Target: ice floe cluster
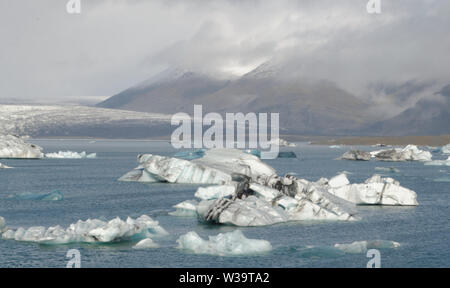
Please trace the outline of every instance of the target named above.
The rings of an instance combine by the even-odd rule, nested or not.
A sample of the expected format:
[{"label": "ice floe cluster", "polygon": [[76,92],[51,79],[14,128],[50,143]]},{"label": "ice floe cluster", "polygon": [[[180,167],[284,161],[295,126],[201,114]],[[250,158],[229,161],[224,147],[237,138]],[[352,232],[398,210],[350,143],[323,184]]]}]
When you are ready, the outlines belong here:
[{"label": "ice floe cluster", "polygon": [[88,159],[92,159],[97,157],[97,154],[95,153],[88,154],[84,151],[79,153],[78,152],[68,151],[60,151],[56,153],[46,153],[45,156],[46,158],[59,159],[82,159],[86,158]]},{"label": "ice floe cluster", "polygon": [[221,233],[215,236],[209,236],[209,240],[204,240],[196,233],[192,231],[182,236],[177,240],[178,248],[194,254],[206,254],[222,256],[229,256],[242,255],[257,254],[271,251],[272,247],[271,243],[265,240],[252,239],[246,238],[244,234],[239,230],[234,230],[236,231],[225,233]]},{"label": "ice floe cluster", "polygon": [[60,226],[55,226],[47,228],[40,226],[27,228],[9,229],[5,227],[4,219],[0,217],[0,228],[2,239],[10,239],[18,241],[32,242],[50,244],[87,243],[106,243],[124,241],[137,239],[150,238],[155,236],[168,235],[167,231],[159,225],[159,223],[148,216],[143,215],[136,219],[133,219],[129,217],[124,221],[119,218],[116,218],[108,222],[97,219],[89,219],[85,221],[80,220],[76,223],[72,224],[66,229]]},{"label": "ice floe cluster", "polygon": [[21,137],[13,135],[0,135],[0,158],[28,159],[39,159],[43,157],[42,148],[36,145],[28,143]]},{"label": "ice floe cluster", "polygon": [[273,168],[261,161],[258,157],[233,149],[212,149],[204,152],[204,156],[190,161],[176,158],[147,154],[138,156],[139,167],[119,179],[127,181],[209,184],[214,186],[199,187],[194,196],[199,200],[188,200],[174,206],[176,210],[170,214],[177,216],[197,216],[203,221],[221,224],[229,224],[239,226],[257,226],[270,225],[283,222],[305,220],[320,220],[349,221],[357,219],[352,211],[351,203],[361,205],[417,205],[416,193],[402,186],[392,178],[386,178],[376,175],[360,184],[350,184],[345,174],[341,174],[329,180],[324,178],[314,182],[288,175],[282,177],[278,176]]}]

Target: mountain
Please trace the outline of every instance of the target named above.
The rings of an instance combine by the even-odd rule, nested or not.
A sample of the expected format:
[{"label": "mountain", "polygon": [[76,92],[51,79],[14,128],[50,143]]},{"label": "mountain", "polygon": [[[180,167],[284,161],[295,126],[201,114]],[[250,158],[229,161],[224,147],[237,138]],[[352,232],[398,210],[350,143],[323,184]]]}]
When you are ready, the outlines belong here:
[{"label": "mountain", "polygon": [[447,85],[438,92],[436,94],[442,97],[438,99],[423,99],[417,102],[414,107],[408,109],[393,118],[383,121],[378,122],[363,129],[373,135],[394,135],[398,136],[411,135],[433,135],[450,134],[450,85]]},{"label": "mountain", "polygon": [[217,79],[207,75],[181,70],[172,70],[126,90],[98,104],[100,107],[169,114],[180,112],[193,113],[193,104],[202,104],[204,113],[211,112],[225,113],[250,112],[278,112],[280,116],[280,125],[283,133],[302,133],[314,135],[344,135],[367,124],[371,119],[366,112],[368,104],[331,82],[285,77],[279,77],[280,72],[278,67],[269,63],[265,63],[239,79],[225,80]]}]

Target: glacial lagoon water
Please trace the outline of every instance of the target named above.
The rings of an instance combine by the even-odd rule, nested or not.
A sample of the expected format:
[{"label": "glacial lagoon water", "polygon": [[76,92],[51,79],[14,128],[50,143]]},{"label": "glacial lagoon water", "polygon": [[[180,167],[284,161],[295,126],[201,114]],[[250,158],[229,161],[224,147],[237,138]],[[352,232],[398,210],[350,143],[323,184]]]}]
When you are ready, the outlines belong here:
[{"label": "glacial lagoon water", "polygon": [[[326,146],[314,146],[300,143],[296,148],[283,148],[284,151],[294,151],[299,159],[284,159],[267,160],[280,174],[295,173],[297,177],[315,181],[321,177],[329,178],[342,171],[347,171],[350,182],[361,182],[376,173],[392,177],[400,181],[402,185],[417,192],[419,207],[396,207],[358,206],[353,209],[363,220],[355,222],[299,222],[263,227],[241,228],[237,227],[208,225],[200,222],[195,218],[185,218],[170,216],[174,204],[193,198],[198,185],[152,184],[118,182],[117,178],[137,166],[136,156],[140,153],[152,153],[170,156],[177,152],[166,142],[103,140],[31,140],[44,148],[47,153],[61,150],[97,152],[97,159],[1,160],[2,163],[15,168],[0,170],[0,216],[4,217],[8,226],[14,228],[23,227],[60,225],[64,227],[81,219],[95,218],[109,220],[118,216],[124,219],[129,216],[135,218],[145,213],[159,222],[171,235],[155,240],[161,248],[138,250],[131,248],[136,242],[124,242],[101,245],[95,244],[43,245],[0,239],[0,267],[65,267],[68,260],[65,255],[69,249],[78,249],[81,253],[81,267],[365,267],[369,260],[364,253],[345,253],[334,248],[334,244],[366,240],[387,240],[399,242],[401,246],[394,249],[381,249],[381,267],[448,267],[450,256],[450,182],[444,180],[450,178],[450,166],[427,166],[419,162],[397,163],[371,161],[367,162],[340,161],[334,160],[351,147],[333,149]],[[271,242],[274,250],[259,255],[226,257],[190,254],[175,248],[177,238],[190,231],[196,231],[202,238],[240,229],[247,238],[264,239]],[[65,196],[59,201],[43,201],[10,196],[26,193],[44,194],[59,191]],[[447,159],[442,155],[434,152],[433,159]],[[365,150],[376,150],[371,147],[356,147]],[[393,167],[397,169],[380,169],[375,167]]]}]

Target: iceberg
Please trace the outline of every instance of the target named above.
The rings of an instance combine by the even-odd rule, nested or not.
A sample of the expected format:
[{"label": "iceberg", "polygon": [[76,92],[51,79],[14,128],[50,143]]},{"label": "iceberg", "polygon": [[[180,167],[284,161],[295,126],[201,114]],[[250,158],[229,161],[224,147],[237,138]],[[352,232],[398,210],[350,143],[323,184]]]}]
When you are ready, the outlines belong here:
[{"label": "iceberg", "polygon": [[356,241],[352,243],[348,244],[335,244],[334,247],[346,253],[356,254],[363,253],[370,249],[390,249],[397,248],[401,246],[400,243],[392,241],[380,240],[372,240],[368,241]]},{"label": "iceberg", "polygon": [[129,217],[124,221],[118,217],[108,222],[96,219],[83,221],[79,220],[78,222],[70,225],[66,230],[60,226],[56,226],[47,228],[41,226],[31,227],[27,229],[23,228],[19,228],[16,230],[8,229],[2,233],[2,239],[10,239],[18,241],[33,242],[47,244],[89,243],[107,243],[146,238],[156,236],[161,236],[169,234],[159,224],[148,216],[143,215],[136,219],[133,219]]},{"label": "iceberg", "polygon": [[36,145],[25,142],[23,138],[13,135],[0,135],[0,158],[28,159],[38,159],[43,158],[42,148]]},{"label": "iceberg", "polygon": [[88,159],[92,159],[97,157],[97,154],[95,153],[88,154],[84,151],[80,153],[71,151],[60,151],[56,153],[46,153],[45,156],[46,158],[59,159],[84,159],[84,158]]},{"label": "iceberg", "polygon": [[364,161],[369,161],[371,158],[371,154],[368,152],[363,151],[359,150],[350,150],[342,155],[338,160],[345,160]]},{"label": "iceberg", "polygon": [[154,242],[151,238],[145,238],[137,243],[136,245],[131,248],[136,249],[143,249],[158,248],[159,246],[158,244]]},{"label": "iceberg", "polygon": [[148,178],[152,181],[175,183],[216,184],[213,186],[199,187],[195,193],[195,197],[201,202],[185,201],[174,206],[176,211],[169,213],[176,216],[193,216],[197,215],[200,220],[211,223],[241,226],[262,226],[291,221],[351,221],[358,220],[352,211],[355,204],[366,205],[417,205],[415,192],[400,186],[398,182],[391,178],[372,177],[362,184],[351,184],[344,173],[330,179],[323,178],[316,182],[312,182],[289,175],[282,177],[278,176],[273,168],[263,162],[256,156],[234,149],[213,149],[206,150],[203,156],[190,161],[176,158],[149,154],[139,155],[138,160],[140,165],[134,170],[121,177],[122,181],[143,181],[143,178]]},{"label": "iceberg", "polygon": [[266,253],[272,250],[272,245],[267,240],[252,239],[246,238],[244,234],[239,230],[234,230],[236,231],[225,233],[221,233],[215,236],[209,236],[209,240],[204,240],[196,233],[192,231],[179,237],[177,241],[178,245],[178,249],[184,250],[196,254],[207,254],[221,256],[253,255],[255,254]]},{"label": "iceberg", "polygon": [[59,191],[58,192],[57,190],[50,193],[35,193],[25,192],[25,193],[9,195],[8,198],[12,199],[21,200],[30,200],[51,201],[60,201],[64,199],[64,198],[63,194]]},{"label": "iceberg", "polygon": [[280,177],[276,176],[268,179],[258,179],[265,185],[258,183],[242,184],[236,185],[236,190],[232,195],[227,198],[220,198],[213,200],[204,200],[199,203],[197,207],[197,211],[200,219],[207,222],[239,226],[263,226],[292,221],[312,221],[316,220],[339,221],[351,221],[356,219],[352,214],[345,211],[334,201],[333,196],[320,186],[302,179],[298,179],[292,176]]},{"label": "iceberg", "polygon": [[181,217],[196,217],[197,215],[197,208],[198,202],[195,200],[186,200],[174,206],[173,206],[176,210],[172,212],[169,213],[169,215]]},{"label": "iceberg", "polygon": [[371,156],[377,160],[384,161],[396,161],[400,162],[405,161],[431,161],[433,155],[428,151],[420,150],[417,146],[413,145],[409,145],[403,148],[396,148],[388,150],[381,150],[370,152]]},{"label": "iceberg", "polygon": [[139,167],[123,176],[118,180],[125,181],[155,182],[181,183],[190,184],[226,184],[231,182],[234,175],[238,174],[247,176],[255,179],[263,174],[268,176],[276,174],[276,171],[271,167],[263,162],[257,157],[235,149],[213,149],[205,151],[204,157],[194,159],[190,161],[177,158],[148,154],[138,155]]},{"label": "iceberg", "polygon": [[[328,191],[335,196],[358,205],[380,205],[403,206],[418,206],[417,198],[417,194],[413,191],[401,186],[399,182],[391,178],[383,178],[379,175],[374,175],[362,184],[349,184],[338,187],[333,187],[328,183],[329,188]],[[346,178],[345,174],[341,174],[338,178]]]},{"label": "iceberg", "polygon": [[450,154],[450,144],[448,144],[446,145],[441,148],[441,152],[444,154]]},{"label": "iceberg", "polygon": [[10,167],[1,163],[0,164],[0,169],[10,169],[13,167]]}]

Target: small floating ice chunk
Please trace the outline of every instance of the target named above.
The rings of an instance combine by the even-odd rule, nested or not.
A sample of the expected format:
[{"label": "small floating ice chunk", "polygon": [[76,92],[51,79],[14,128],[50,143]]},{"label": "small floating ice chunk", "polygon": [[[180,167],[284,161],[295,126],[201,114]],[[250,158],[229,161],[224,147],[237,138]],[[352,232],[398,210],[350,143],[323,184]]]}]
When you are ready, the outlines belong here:
[{"label": "small floating ice chunk", "polygon": [[0,169],[10,169],[13,167],[10,167],[1,163],[0,164]]},{"label": "small floating ice chunk", "polygon": [[92,159],[97,157],[96,153],[87,154],[85,151],[78,153],[79,152],[67,151],[60,151],[56,153],[46,153],[45,156],[46,158],[59,159],[84,159],[84,158],[88,159]]},{"label": "small floating ice chunk", "polygon": [[206,254],[222,256],[253,255],[268,252],[272,250],[272,246],[269,241],[264,240],[250,239],[245,237],[245,235],[239,230],[234,230],[236,231],[225,233],[221,233],[216,236],[209,236],[209,240],[204,240],[196,233],[192,231],[182,236],[177,240],[178,246],[177,248],[196,254]]},{"label": "small floating ice chunk", "polygon": [[197,215],[197,208],[198,202],[195,200],[186,200],[174,206],[173,206],[176,210],[177,211],[170,212],[169,215],[181,217],[196,217]]},{"label": "small floating ice chunk", "polygon": [[342,155],[342,156],[337,159],[340,160],[344,160],[363,161],[369,161],[371,158],[371,154],[368,152],[363,151],[359,150],[350,150]]},{"label": "small floating ice chunk", "polygon": [[143,249],[158,248],[159,246],[158,244],[154,242],[151,238],[147,238],[140,241],[135,245],[131,248],[136,249]]},{"label": "small floating ice chunk", "polygon": [[390,249],[397,248],[401,246],[400,243],[392,241],[380,240],[373,240],[369,241],[356,241],[352,243],[348,244],[335,244],[334,247],[346,253],[356,254],[365,252],[369,249]]}]

